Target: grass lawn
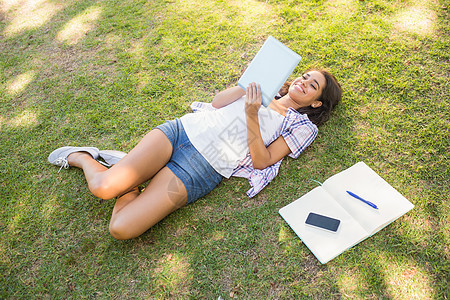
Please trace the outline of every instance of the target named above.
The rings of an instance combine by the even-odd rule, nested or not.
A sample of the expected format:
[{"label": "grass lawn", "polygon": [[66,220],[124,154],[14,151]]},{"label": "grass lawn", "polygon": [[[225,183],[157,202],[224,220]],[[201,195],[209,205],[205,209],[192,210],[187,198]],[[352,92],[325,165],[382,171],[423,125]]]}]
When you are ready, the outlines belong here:
[{"label": "grass lawn", "polygon": [[[314,1],[274,0],[146,0],[84,0],[0,0],[0,298],[86,298],[269,299],[330,298],[449,299],[450,226],[449,222],[450,50],[449,3],[443,0],[320,0]],[[211,193],[195,203],[175,212],[140,237],[129,241],[117,241],[108,234],[108,223],[113,203],[91,196],[80,169],[61,170],[47,163],[48,154],[57,147],[91,145],[103,149],[129,150],[154,126],[190,111],[191,101],[210,101],[216,92],[236,83],[243,70],[269,35],[273,35],[303,57],[294,75],[312,66],[329,69],[340,81],[345,91],[342,102],[328,123],[322,126],[317,139],[297,160],[286,158],[276,179],[254,198],[247,198],[248,181],[238,178],[226,179]],[[278,210],[316,186],[310,179],[321,181],[359,161],[364,161],[415,205],[414,209],[381,231],[322,266],[278,214]]]}]

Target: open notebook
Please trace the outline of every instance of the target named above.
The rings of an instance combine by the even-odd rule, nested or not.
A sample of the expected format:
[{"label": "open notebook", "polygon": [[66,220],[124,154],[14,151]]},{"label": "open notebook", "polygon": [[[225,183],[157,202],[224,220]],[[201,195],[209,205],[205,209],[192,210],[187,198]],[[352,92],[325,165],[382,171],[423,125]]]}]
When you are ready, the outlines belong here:
[{"label": "open notebook", "polygon": [[[415,206],[411,203],[362,161],[351,167],[330,177],[320,186],[315,188],[300,198],[279,210],[280,214],[322,264],[326,263],[351,247],[374,234],[410,210]],[[341,220],[338,232],[332,232],[306,225],[305,220],[310,212],[316,213]],[[350,191],[375,204],[378,210],[349,195],[346,191]]]},{"label": "open notebook", "polygon": [[244,72],[238,82],[238,85],[245,90],[250,83],[254,82],[260,84],[262,96],[262,104],[267,107],[276,95],[284,83],[288,78],[300,61],[301,57],[293,51],[270,35]]}]

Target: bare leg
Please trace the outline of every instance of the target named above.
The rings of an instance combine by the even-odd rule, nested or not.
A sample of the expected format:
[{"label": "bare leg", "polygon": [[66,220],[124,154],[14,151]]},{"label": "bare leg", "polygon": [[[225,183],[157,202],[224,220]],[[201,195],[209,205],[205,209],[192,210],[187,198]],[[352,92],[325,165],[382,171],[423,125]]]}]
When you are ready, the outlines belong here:
[{"label": "bare leg", "polygon": [[[172,154],[172,145],[164,133],[156,128],[146,135],[135,148],[114,166],[108,169],[93,159],[87,152],[77,152],[69,155],[68,160],[71,166],[82,168],[84,172],[89,188],[94,195],[104,199],[109,199],[119,196],[112,213],[109,229],[114,238],[122,240],[137,237],[175,210],[187,204],[187,192],[184,185],[169,168],[165,166]],[[152,180],[141,195],[137,186],[149,180]]]},{"label": "bare leg", "polygon": [[187,200],[187,193],[184,185],[168,167],[163,167],[153,178],[147,187],[141,194],[136,190],[131,191],[117,199],[111,218],[109,229],[112,236],[119,240],[130,239],[139,236],[172,212],[186,204]]},{"label": "bare leg", "polygon": [[96,196],[105,199],[111,199],[129,191],[152,178],[160,169],[164,167],[171,157],[172,151],[172,146],[169,140],[163,132],[158,129],[154,129],[145,136],[125,157],[112,167],[108,169],[93,159],[89,154],[82,152],[77,152],[69,155],[68,160],[71,166],[82,168],[84,172],[90,191]]}]

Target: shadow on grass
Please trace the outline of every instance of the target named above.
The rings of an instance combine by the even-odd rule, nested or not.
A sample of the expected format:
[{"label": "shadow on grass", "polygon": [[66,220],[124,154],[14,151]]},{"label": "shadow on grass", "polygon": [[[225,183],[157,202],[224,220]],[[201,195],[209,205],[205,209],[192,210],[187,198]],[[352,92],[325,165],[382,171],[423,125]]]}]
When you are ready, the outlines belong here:
[{"label": "shadow on grass", "polygon": [[[424,107],[423,102],[449,96],[445,76],[445,46],[426,31],[444,32],[442,39],[448,42],[448,7],[419,7],[417,11],[426,12],[419,32],[409,32],[406,21],[417,12],[415,3],[338,1],[306,2],[293,6],[283,2],[246,2],[246,10],[238,2],[156,1],[42,1],[33,6],[31,1],[17,1],[21,6],[7,7],[7,2],[2,2],[1,39],[1,88],[3,93],[0,122],[1,150],[1,199],[0,297],[50,296],[195,297],[296,297],[346,296],[395,298],[416,293],[433,298],[447,297],[445,277],[448,267],[448,251],[442,241],[446,240],[446,188],[448,180],[445,157],[448,147],[445,100]],[[214,92],[237,80],[242,70],[268,34],[274,34],[304,57],[300,69],[312,65],[330,68],[342,81],[345,92],[343,102],[312,146],[296,160],[286,159],[277,178],[259,195],[252,199],[245,198],[248,182],[235,178],[225,181],[212,193],[197,203],[176,212],[138,239],[126,242],[115,241],[106,233],[112,203],[100,201],[90,196],[79,169],[59,173],[45,161],[50,150],[66,144],[88,145],[130,150],[143,134],[166,119],[182,115],[192,100],[209,101]],[[366,161],[417,206],[412,212],[387,228],[326,265],[321,266],[277,214],[278,209],[315,187],[309,179],[323,180],[359,160]],[[430,124],[439,129],[433,131],[423,124]],[[389,19],[403,21],[394,24]]]}]

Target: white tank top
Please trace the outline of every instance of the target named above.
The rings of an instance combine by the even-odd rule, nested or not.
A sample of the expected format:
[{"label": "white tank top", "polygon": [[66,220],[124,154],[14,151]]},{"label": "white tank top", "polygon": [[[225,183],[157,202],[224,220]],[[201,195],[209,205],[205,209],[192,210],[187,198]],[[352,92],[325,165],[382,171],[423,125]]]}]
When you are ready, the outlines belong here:
[{"label": "white tank top", "polygon": [[[218,173],[227,178],[230,177],[233,171],[246,156],[249,151],[247,137],[247,131],[245,109],[245,95],[243,97],[228,105],[222,108],[210,111],[203,111],[184,115],[180,119],[187,135],[193,145],[213,167]],[[268,146],[268,144],[283,122],[284,116],[269,108],[261,106],[258,113],[261,134],[265,145]]]}]

